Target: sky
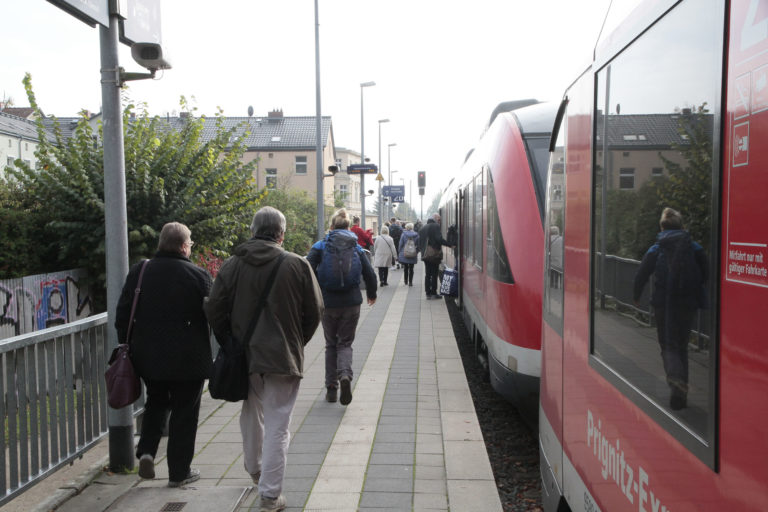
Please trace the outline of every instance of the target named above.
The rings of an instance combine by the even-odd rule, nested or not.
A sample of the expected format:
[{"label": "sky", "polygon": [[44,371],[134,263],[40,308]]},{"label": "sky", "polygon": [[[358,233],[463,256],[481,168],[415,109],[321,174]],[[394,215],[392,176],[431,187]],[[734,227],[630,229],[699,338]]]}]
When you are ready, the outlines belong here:
[{"label": "sky", "polygon": [[[364,155],[393,173],[393,185],[406,184],[406,201],[413,186],[413,202],[417,205],[416,172],[426,171],[425,207],[449,182],[479,138],[494,107],[500,102],[528,98],[558,102],[569,85],[587,68],[611,0],[475,0],[471,2],[441,0],[318,0],[320,41],[320,80],[322,116],[331,116],[336,146],[361,151],[361,83],[372,81],[377,85],[363,89]],[[129,83],[128,95],[134,102],[145,102],[150,114],[178,113],[180,96],[188,98],[199,114],[214,115],[220,107],[226,117],[246,116],[250,105],[258,117],[280,108],[286,116],[316,116],[315,21],[314,0],[162,0],[162,49],[174,67],[154,79]],[[29,105],[21,81],[29,71],[37,100],[46,115],[73,116],[83,109],[98,113],[101,108],[99,32],[44,0],[0,0],[4,22],[0,37],[4,55],[0,73],[0,97],[11,97],[17,107]],[[127,71],[143,71],[130,57],[130,48],[121,44],[119,62]],[[637,0],[614,0],[609,21],[629,11]]]}]

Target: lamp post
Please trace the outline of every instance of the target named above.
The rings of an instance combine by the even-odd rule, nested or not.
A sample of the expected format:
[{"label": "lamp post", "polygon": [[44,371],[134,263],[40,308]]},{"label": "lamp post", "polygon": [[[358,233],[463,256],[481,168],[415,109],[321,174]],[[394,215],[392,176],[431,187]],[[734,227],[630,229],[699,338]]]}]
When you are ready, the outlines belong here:
[{"label": "lamp post", "polygon": [[[382,214],[383,206],[381,190],[381,180],[379,180],[377,175],[378,187],[378,219],[379,233],[381,232],[382,222]],[[379,176],[381,172],[381,124],[390,122],[390,119],[380,119],[378,122],[378,156]]]},{"label": "lamp post", "polygon": [[[365,87],[370,87],[376,85],[374,81],[360,83],[361,93],[361,164],[365,164],[364,143],[364,115],[363,92]],[[366,198],[364,183],[364,172],[360,172],[361,191],[360,195],[361,211],[361,228],[365,230],[365,196]]]},{"label": "lamp post", "polygon": [[392,183],[391,161],[391,147],[398,145],[395,143],[389,143],[388,146],[388,183],[391,187]]},{"label": "lamp post", "polygon": [[316,177],[317,199],[317,232],[318,240],[322,239],[324,234],[324,174],[322,155],[322,137],[321,97],[320,80],[320,64],[319,41],[319,17],[318,0],[315,0],[314,4],[315,24],[315,39],[316,105]]}]

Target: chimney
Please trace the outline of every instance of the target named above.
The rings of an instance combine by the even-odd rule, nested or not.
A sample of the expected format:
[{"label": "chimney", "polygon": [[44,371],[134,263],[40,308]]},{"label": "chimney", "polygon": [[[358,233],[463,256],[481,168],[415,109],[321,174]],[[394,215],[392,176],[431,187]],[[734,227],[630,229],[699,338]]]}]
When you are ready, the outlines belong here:
[{"label": "chimney", "polygon": [[274,109],[268,113],[268,118],[283,118],[283,113],[282,109]]},{"label": "chimney", "polygon": [[179,115],[180,118],[183,119],[188,119],[189,117],[189,112],[180,112]]},{"label": "chimney", "polygon": [[692,109],[690,108],[683,108],[682,110],[682,114],[685,115],[690,116],[692,113]]}]

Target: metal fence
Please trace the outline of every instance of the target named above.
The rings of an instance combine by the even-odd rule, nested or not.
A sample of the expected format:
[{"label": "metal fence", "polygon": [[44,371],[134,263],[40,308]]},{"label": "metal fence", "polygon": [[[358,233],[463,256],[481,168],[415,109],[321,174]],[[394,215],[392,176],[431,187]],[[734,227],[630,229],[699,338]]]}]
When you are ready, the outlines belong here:
[{"label": "metal fence", "polygon": [[[4,504],[62,466],[80,457],[108,432],[105,380],[103,375],[107,365],[107,314],[103,313],[67,324],[6,339],[0,342],[0,415],[4,422],[3,448],[0,453],[0,504]],[[134,406],[134,415],[142,411],[143,405],[143,396]]]},{"label": "metal fence", "polygon": [[[644,289],[636,306],[634,302],[633,294],[634,286],[634,279],[641,262],[636,260],[609,255],[605,259],[605,278],[596,282],[603,282],[603,289],[598,291],[603,297],[611,299],[622,306],[640,313],[646,319],[649,326],[655,326],[654,310],[650,305],[650,299],[653,288],[653,279],[649,279],[648,285]],[[696,339],[696,346],[700,349],[705,349],[711,336],[711,317],[712,311],[711,309],[698,309],[691,329]],[[599,273],[602,267],[598,263],[595,270]],[[601,254],[597,253],[598,262]]]}]

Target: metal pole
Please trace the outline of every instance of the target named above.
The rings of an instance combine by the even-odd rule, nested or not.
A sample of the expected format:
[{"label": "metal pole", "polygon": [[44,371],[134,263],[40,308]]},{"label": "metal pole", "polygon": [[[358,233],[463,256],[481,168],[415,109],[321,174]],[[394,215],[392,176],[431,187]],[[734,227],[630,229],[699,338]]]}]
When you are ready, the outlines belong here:
[{"label": "metal pole", "polygon": [[[365,230],[365,199],[364,172],[360,172],[360,184],[361,188],[360,193],[361,215],[361,228]],[[364,87],[361,83],[361,164],[365,164],[364,149],[364,124],[363,101],[363,95]]]},{"label": "metal pole", "polygon": [[323,239],[324,233],[324,185],[323,176],[324,174],[322,152],[322,139],[321,95],[320,82],[320,65],[319,42],[319,17],[318,0],[315,0],[314,4],[315,14],[315,53],[316,75],[316,150],[317,188],[317,234],[318,240]]},{"label": "metal pole", "polygon": [[[108,348],[110,352],[118,343],[116,330],[111,327],[117,304],[128,269],[128,252],[124,146],[119,83],[118,38],[118,16],[111,13],[109,29],[100,25],[101,82],[103,113],[104,183],[107,308],[110,319],[107,331]],[[134,469],[135,459],[133,451],[134,446],[133,407],[128,406],[118,410],[109,408],[108,415],[110,471],[121,472]]]},{"label": "metal pole", "polygon": [[[381,181],[379,180],[377,174],[378,188],[378,233],[381,234],[382,222],[382,211],[383,207],[381,185]],[[381,172],[381,119],[378,124],[378,159],[379,175]]]},{"label": "metal pole", "polygon": [[[409,180],[409,208],[411,209],[413,208],[412,199],[412,191],[413,189],[412,184],[412,180],[413,179]],[[406,215],[408,215],[408,211],[406,209]]]}]

